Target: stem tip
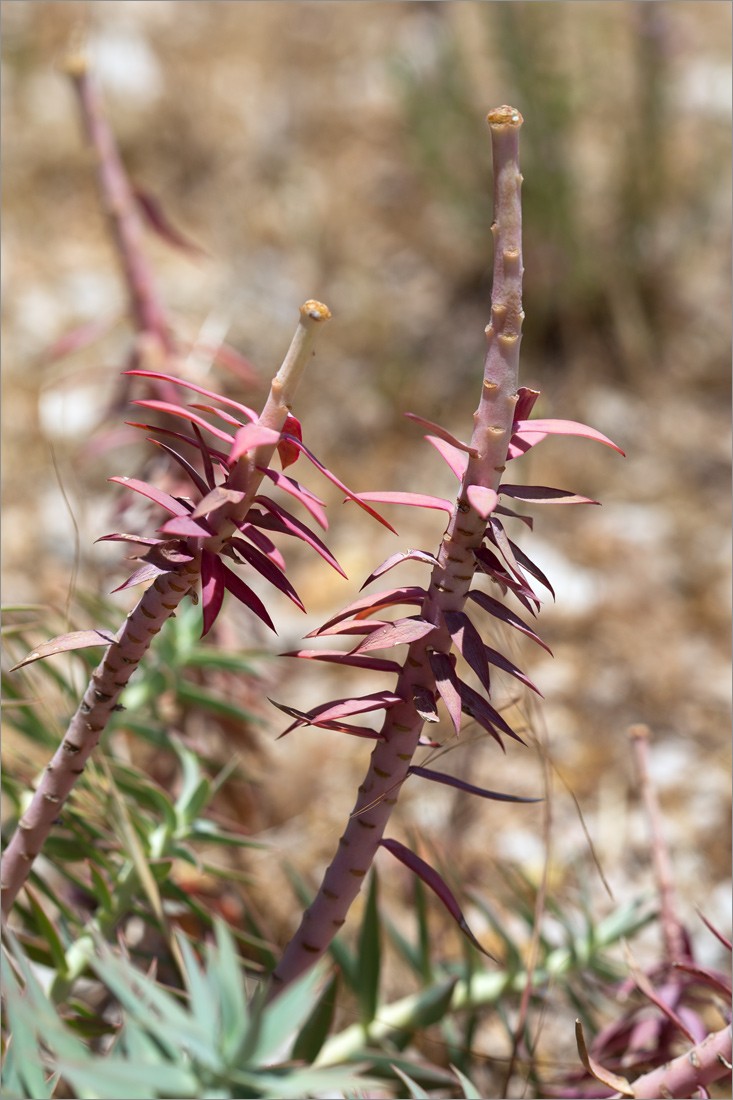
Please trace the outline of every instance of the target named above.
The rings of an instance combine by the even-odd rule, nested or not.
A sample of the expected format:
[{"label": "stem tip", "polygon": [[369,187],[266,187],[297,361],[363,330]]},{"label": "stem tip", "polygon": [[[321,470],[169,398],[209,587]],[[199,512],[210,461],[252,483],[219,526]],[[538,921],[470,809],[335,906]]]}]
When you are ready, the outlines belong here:
[{"label": "stem tip", "polygon": [[508,126],[518,128],[523,124],[523,117],[519,111],[511,106],[504,105],[491,110],[487,116],[487,121],[490,127],[500,127]]}]

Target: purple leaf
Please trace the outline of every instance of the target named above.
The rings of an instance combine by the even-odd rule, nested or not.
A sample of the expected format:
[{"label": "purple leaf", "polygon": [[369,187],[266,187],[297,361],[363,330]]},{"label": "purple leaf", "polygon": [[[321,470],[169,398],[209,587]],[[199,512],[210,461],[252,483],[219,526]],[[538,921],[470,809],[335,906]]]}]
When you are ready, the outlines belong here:
[{"label": "purple leaf", "polygon": [[192,427],[202,458],[204,469],[204,475],[208,485],[212,489],[216,487],[216,482],[213,469],[212,457],[217,457],[224,469],[228,471],[229,468],[227,456],[207,446],[203,438],[203,436],[197,424],[192,423]]},{"label": "purple leaf", "polygon": [[[386,649],[401,644],[410,643],[423,637],[435,629],[434,624],[427,622],[419,617],[408,617],[385,624],[371,632],[369,637],[357,647],[354,652],[359,653],[379,649]],[[362,623],[362,627],[366,624]]]},{"label": "purple leaf", "polygon": [[[394,624],[381,620],[360,620],[342,622],[328,629],[318,628],[305,636],[306,638],[339,635],[349,635],[370,634]],[[376,648],[387,648],[386,646]]]},{"label": "purple leaf", "polygon": [[[197,402],[192,402],[188,407],[207,412],[217,417],[224,422],[238,429],[242,427],[243,423],[241,417],[236,417],[224,410],[218,409],[211,405]],[[257,426],[255,422],[248,426]]]},{"label": "purple leaf", "polygon": [[508,540],[510,548],[519,564],[546,588],[554,598],[555,594],[553,587],[543,572],[512,540]]},{"label": "purple leaf", "polygon": [[485,798],[504,802],[523,803],[535,803],[543,800],[535,798],[526,798],[504,794],[477,787],[452,776],[426,768],[412,765],[408,769],[408,774],[412,774],[468,792]]},{"label": "purple leaf", "polygon": [[166,451],[185,471],[198,490],[203,494],[207,494],[209,487],[206,482],[192,465],[185,458],[172,448],[166,444],[152,437],[148,437],[148,441]]},{"label": "purple leaf", "polygon": [[541,602],[529,584],[524,580],[520,582],[510,575],[496,556],[485,546],[472,551],[482,572],[491,577],[501,585],[503,594],[507,590],[511,590],[524,606],[534,615],[536,610],[529,601],[533,601],[538,610]]},{"label": "purple leaf", "polygon": [[440,439],[461,451],[465,452],[474,457],[478,457],[479,452],[475,449],[459,440],[445,429],[434,423],[415,414],[409,413],[404,413],[406,417],[426,428],[433,433]]},{"label": "purple leaf", "polygon": [[541,486],[528,486],[505,484],[500,484],[499,494],[532,503],[585,503],[598,504],[599,502],[573,493],[566,490]]},{"label": "purple leaf", "polygon": [[453,663],[447,654],[434,651],[429,654],[430,665],[435,679],[436,687],[448,711],[457,735],[460,731],[461,719],[461,706],[460,683],[453,667]]},{"label": "purple leaf", "polygon": [[525,420],[529,418],[536,402],[540,395],[540,391],[525,387],[519,387],[517,391],[518,399],[514,412],[514,421]]},{"label": "purple leaf", "polygon": [[181,564],[192,561],[196,555],[189,549],[185,540],[164,540],[149,548],[145,554],[136,556],[141,557],[147,562],[158,567],[164,571],[171,571]]},{"label": "purple leaf", "polygon": [[220,611],[222,605],[225,589],[225,567],[218,556],[203,549],[201,559],[201,574],[203,617],[203,626],[202,637],[208,633]]},{"label": "purple leaf", "polygon": [[405,552],[398,552],[392,555],[381,564],[367,579],[360,588],[362,589],[374,580],[395,566],[403,561],[410,560],[414,560],[435,566],[439,566],[438,560],[430,553],[419,550],[409,550]]},{"label": "purple leaf", "polygon": [[125,541],[150,547],[160,544],[164,541],[156,538],[147,538],[132,534],[118,533],[111,533],[95,540],[95,542],[104,541]]},{"label": "purple leaf", "polygon": [[109,481],[121,484],[149,498],[174,515],[179,516],[189,515],[188,509],[169,494],[136,478],[115,476],[108,479]]},{"label": "purple leaf", "polygon": [[403,698],[393,692],[384,690],[361,697],[335,700],[312,709],[310,713],[312,723],[342,719],[356,714],[365,713],[380,709],[387,709],[393,706],[404,702]]},{"label": "purple leaf", "polygon": [[146,370],[129,370],[126,374],[153,378],[165,380],[191,390],[241,412],[247,418],[253,421],[257,421],[258,417],[253,410],[234,400],[215,393],[188,381],[163,373]]},{"label": "purple leaf", "polygon": [[317,459],[315,455],[298,438],[283,431],[281,435],[281,439],[290,441],[298,450],[305,454],[314,466],[343,492],[349,499],[354,501],[364,510],[389,530],[396,534],[395,529],[378,513],[366,504]]},{"label": "purple leaf", "polygon": [[135,571],[128,579],[115,588],[110,592],[118,592],[149,580],[153,580],[160,575],[170,571],[170,568],[160,567],[151,563],[147,563]]},{"label": "purple leaf", "polygon": [[261,446],[273,446],[280,440],[280,433],[255,423],[240,428],[236,433],[234,444],[229,455],[229,460],[232,464],[248,451]]},{"label": "purple leaf", "polygon": [[74,631],[54,638],[38,646],[21,661],[8,671],[14,671],[35,661],[57,653],[70,651],[102,645],[107,646],[116,642],[116,637],[111,631],[92,629],[93,630]]},{"label": "purple leaf", "polygon": [[191,515],[193,519],[200,519],[206,517],[208,513],[213,512],[226,505],[240,503],[244,498],[245,494],[240,491],[229,489],[223,485],[211,489],[197,505]]},{"label": "purple leaf", "polygon": [[280,739],[295,729],[310,725],[339,732],[344,732],[352,735],[374,740],[385,741],[384,735],[368,727],[356,726],[334,720],[313,722],[309,714],[277,702],[271,698],[267,700],[283,712],[296,719],[294,723],[280,734],[277,739]]},{"label": "purple leaf", "polygon": [[507,623],[534,640],[548,652],[552,655],[552,651],[526,623],[496,600],[479,590],[470,590],[468,596],[474,600],[477,604],[492,615]]},{"label": "purple leaf", "polygon": [[444,459],[451,470],[460,481],[463,478],[468,462],[466,455],[460,450],[445,440],[439,437],[428,435],[423,438],[431,443]]},{"label": "purple leaf", "polygon": [[324,502],[309,490],[289,476],[270,468],[257,467],[257,469],[271,479],[275,485],[299,500],[324,530],[328,530],[328,523],[324,508]]},{"label": "purple leaf", "polygon": [[251,542],[275,565],[283,572],[286,570],[286,564],[282,555],[269,538],[250,523],[245,523],[241,525],[240,530],[246,537]]},{"label": "purple leaf", "polygon": [[420,684],[412,684],[412,692],[413,702],[417,712],[424,721],[434,723],[439,722],[439,717],[435,701],[434,693],[427,688]]},{"label": "purple leaf", "polygon": [[[300,451],[296,445],[288,439],[279,441],[277,448],[283,470],[297,461]],[[295,438],[302,443],[302,430],[299,420],[289,413],[283,425],[282,431]]]},{"label": "purple leaf", "polygon": [[144,221],[160,238],[173,247],[196,256],[207,256],[206,252],[173,227],[164,213],[158,200],[148,192],[136,187],[133,191],[133,196],[144,217]]},{"label": "purple leaf", "polygon": [[598,431],[584,424],[572,421],[559,419],[538,419],[534,420],[524,419],[515,421],[513,427],[514,433],[526,437],[540,433],[582,436],[601,442],[615,450],[625,457],[625,453],[607,437]]},{"label": "purple leaf", "polygon": [[263,603],[242,579],[224,564],[220,562],[223,573],[223,578],[226,588],[233,596],[256,614],[273,632],[277,633],[273,623]]},{"label": "purple leaf", "polygon": [[167,521],[157,529],[164,533],[184,537],[209,538],[216,534],[215,528],[206,520],[195,520],[188,514]]},{"label": "purple leaf", "polygon": [[397,662],[365,655],[329,650],[300,650],[283,653],[281,656],[318,660],[362,668],[374,671],[380,671],[398,674],[401,672],[401,667]]},{"label": "purple leaf", "polygon": [[495,508],[498,502],[498,496],[497,492],[487,487],[476,485],[469,485],[466,490],[466,495],[470,503],[482,518],[486,519]]},{"label": "purple leaf", "polygon": [[495,513],[518,519],[532,530],[533,530],[533,517],[518,513],[498,503],[495,509]]},{"label": "purple leaf", "polygon": [[357,494],[352,498],[361,501],[374,501],[380,503],[392,503],[442,510],[452,513],[454,505],[448,500],[424,494],[386,491],[382,492],[377,491]]},{"label": "purple leaf", "polygon": [[355,601],[330,618],[323,626],[323,630],[345,619],[353,616],[355,619],[366,618],[370,612],[398,604],[421,604],[428,594],[424,589],[414,586],[404,586],[372,594]]},{"label": "purple leaf", "polygon": [[[224,470],[229,471],[226,454],[204,443],[197,425],[192,424],[193,429],[197,436],[197,439],[187,435],[161,426],[129,421],[124,422],[128,426],[165,435],[187,443],[201,451],[205,466],[207,462],[210,463],[212,457],[217,460]],[[213,471],[211,479],[207,478],[210,487],[214,487],[213,476]]]},{"label": "purple leaf", "polygon": [[346,578],[345,573],[327,547],[307,526],[269,498],[258,494],[255,500],[266,508],[269,514],[263,513],[251,508],[247,514],[246,521],[259,527],[300,538],[313,548],[338,572]]},{"label": "purple leaf", "polygon": [[269,558],[254,547],[249,545],[245,540],[234,537],[228,540],[236,549],[239,554],[256,570],[275,587],[291,599],[305,613],[305,608],[292,584]]},{"label": "purple leaf", "polygon": [[489,662],[520,681],[536,693],[541,696],[543,695],[530,679],[515,665],[501,653],[485,645],[484,646],[486,657]]},{"label": "purple leaf", "polygon": [[488,693],[490,693],[490,677],[488,663],[483,643],[478,631],[466,613],[462,611],[446,611],[443,615],[446,626],[456,647],[478,677]]},{"label": "purple leaf", "polygon": [[151,399],[145,399],[131,402],[136,405],[169,413],[171,415],[181,417],[194,423],[210,432],[218,438],[228,444],[234,444],[234,437],[213,425],[187,408],[170,403]]},{"label": "purple leaf", "polygon": [[[526,744],[519,735],[515,733],[495,708],[490,705],[481,695],[464,682],[460,680],[460,691],[464,712],[470,715],[486,729],[495,736],[495,730],[499,730],[523,744]],[[500,744],[501,740],[497,737]]]},{"label": "purple leaf", "polygon": [[453,894],[441,876],[423,860],[404,845],[393,839],[387,839],[383,838],[380,843],[433,890],[456,922],[461,931],[475,947],[489,958],[494,958],[481,945],[471,931]]}]

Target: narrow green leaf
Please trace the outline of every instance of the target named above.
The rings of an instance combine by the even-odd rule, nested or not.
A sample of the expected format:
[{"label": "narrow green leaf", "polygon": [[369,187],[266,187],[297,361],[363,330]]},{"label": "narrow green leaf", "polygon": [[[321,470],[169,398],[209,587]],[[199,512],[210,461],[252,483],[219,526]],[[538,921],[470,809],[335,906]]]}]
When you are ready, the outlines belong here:
[{"label": "narrow green leaf", "polygon": [[200,967],[190,943],[186,937],[179,933],[177,937],[184,963],[183,978],[189,994],[189,1003],[192,1014],[204,1034],[212,1043],[219,1030],[220,1024],[220,1014],[217,993],[208,974]]},{"label": "narrow green leaf", "polygon": [[368,1025],[374,1019],[377,1012],[381,961],[381,937],[378,906],[378,874],[373,870],[362,924],[357,962],[358,968],[358,994],[360,1003],[362,1023]]},{"label": "narrow green leaf", "polygon": [[232,1059],[243,1044],[250,1027],[250,1018],[245,995],[242,963],[236,949],[234,940],[226,924],[218,918],[214,923],[216,946],[209,945],[207,952],[207,977],[219,994],[219,1008],[221,1023],[220,1047],[226,1060]]},{"label": "narrow green leaf", "polygon": [[481,1095],[475,1086],[468,1077],[459,1070],[455,1065],[451,1064],[451,1068],[458,1078],[463,1090],[465,1100],[482,1100]]},{"label": "narrow green leaf", "polygon": [[67,969],[66,950],[60,938],[56,929],[31,889],[26,886],[26,894],[30,903],[34,923],[41,940],[47,944],[52,956],[55,968],[62,979],[66,977]]},{"label": "narrow green leaf", "polygon": [[185,702],[216,714],[237,719],[247,724],[257,724],[262,725],[264,721],[262,717],[255,714],[226,699],[217,693],[205,689],[188,681],[180,680],[177,684],[177,693],[180,699]]},{"label": "narrow green leaf", "polygon": [[288,1039],[292,1040],[313,1011],[319,995],[319,987],[322,983],[325,971],[325,965],[322,961],[284,989],[274,1001],[261,1010],[260,1024],[254,1048],[248,1052],[251,1063],[258,1065],[266,1064],[279,1055]]},{"label": "narrow green leaf", "polygon": [[406,1073],[396,1065],[392,1065],[391,1067],[396,1075],[400,1078],[407,1087],[413,1100],[429,1100],[429,1094],[420,1086]]},{"label": "narrow green leaf", "polygon": [[335,971],[321,993],[310,1015],[303,1025],[294,1043],[291,1054],[292,1059],[310,1064],[314,1063],[331,1028],[336,1006],[339,983],[339,972]]}]

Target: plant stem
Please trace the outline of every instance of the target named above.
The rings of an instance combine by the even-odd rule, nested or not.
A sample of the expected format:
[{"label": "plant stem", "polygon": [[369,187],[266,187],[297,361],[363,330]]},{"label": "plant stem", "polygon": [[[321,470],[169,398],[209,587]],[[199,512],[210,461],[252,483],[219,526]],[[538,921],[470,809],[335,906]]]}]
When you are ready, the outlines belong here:
[{"label": "plant stem", "polygon": [[469,500],[466,492],[473,485],[497,491],[505,466],[517,399],[518,359],[522,323],[521,180],[518,164],[518,137],[523,118],[514,108],[502,107],[489,113],[494,169],[494,277],[483,384],[471,441],[472,452],[434,567],[420,616],[436,627],[426,638],[411,643],[394,691],[404,701],[389,708],[365,778],[336,853],[318,893],[272,975],[270,995],[276,994],[322,957],[342,925],[372,863],[416,749],[424,723],[413,702],[413,690],[433,692],[435,684],[430,661],[431,652],[449,653],[452,641],[443,619],[444,613],[463,609],[476,566],[473,551],[480,546],[487,522]]},{"label": "plant stem", "polygon": [[[237,519],[248,512],[264,475],[262,469],[269,461],[275,449],[275,444],[242,455],[229,477],[246,496],[234,509],[216,518],[216,512],[209,514],[219,528],[218,535],[209,540],[188,540],[197,557],[177,570],[159,575],[132,611],[92,676],[83,698],[54,757],[43,773],[41,781],[4,854],[2,864],[2,915],[9,912],[65,802],[82,773],[86,763],[118,705],[119,696],[147,651],[154,637],[199,579],[201,566],[200,542],[216,551],[237,528]],[[300,308],[300,321],[283,364],[273,381],[260,423],[276,431],[282,430],[298,384],[312,355],[318,326],[330,317],[329,309],[321,303],[309,300]]]}]

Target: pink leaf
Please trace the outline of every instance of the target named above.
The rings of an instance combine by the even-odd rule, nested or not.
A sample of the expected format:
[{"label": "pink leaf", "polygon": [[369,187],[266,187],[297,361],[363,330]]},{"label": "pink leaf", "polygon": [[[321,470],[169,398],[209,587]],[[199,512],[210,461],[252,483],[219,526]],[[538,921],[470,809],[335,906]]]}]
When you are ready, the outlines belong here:
[{"label": "pink leaf", "polygon": [[360,697],[336,700],[319,706],[310,711],[311,720],[314,724],[321,721],[337,720],[353,715],[391,707],[404,702],[401,696],[386,690]]},{"label": "pink leaf", "polygon": [[106,646],[116,643],[116,637],[111,631],[92,629],[93,630],[74,631],[54,638],[38,646],[21,661],[8,671],[14,671],[35,661],[57,653],[70,651],[102,645]]},{"label": "pink leaf", "polygon": [[471,931],[453,894],[441,876],[423,860],[404,845],[395,840],[383,838],[379,843],[384,847],[413,872],[436,894],[458,925],[461,931],[475,947],[489,958],[493,958],[481,945]]},{"label": "pink leaf", "polygon": [[286,568],[285,560],[280,552],[266,535],[255,527],[250,523],[245,523],[241,525],[240,530],[246,537],[251,542],[279,569],[284,572]]},{"label": "pink leaf", "polygon": [[458,449],[467,453],[473,457],[478,457],[479,452],[475,449],[459,440],[445,429],[434,423],[415,414],[409,413],[404,413],[406,417],[426,428],[443,441]]},{"label": "pink leaf", "polygon": [[[503,595],[507,590],[511,590],[520,602],[534,615],[535,608],[539,609],[540,601],[526,580],[521,582],[515,579],[502,564],[498,557],[484,546],[473,551],[474,556],[482,572],[494,579],[501,587]],[[529,602],[533,600],[534,606]]]},{"label": "pink leaf", "polygon": [[487,657],[485,653],[484,646],[478,631],[466,613],[462,611],[446,611],[443,616],[452,640],[463,657],[476,674],[488,693],[490,693],[490,677]]},{"label": "pink leaf", "polygon": [[[401,644],[411,643],[423,637],[435,629],[435,625],[417,617],[410,617],[397,620],[391,623],[387,623],[372,632],[368,638],[357,647],[354,652],[360,653],[378,649],[386,649]],[[362,623],[362,627],[366,624]]]},{"label": "pink leaf", "polygon": [[260,495],[255,498],[256,503],[262,503],[270,515],[251,508],[246,517],[247,522],[252,523],[259,527],[289,535],[299,538],[307,543],[337,571],[346,578],[345,573],[327,547],[307,526],[273,501],[264,496]]},{"label": "pink leaf", "polygon": [[424,589],[414,586],[405,586],[382,591],[362,598],[349,605],[333,616],[323,624],[323,630],[349,617],[366,618],[369,612],[398,604],[421,604],[427,594]]},{"label": "pink leaf", "polygon": [[412,692],[413,702],[417,712],[424,721],[434,723],[439,722],[439,717],[436,705],[434,692],[420,684],[412,684]]},{"label": "pink leaf", "polygon": [[140,369],[125,372],[126,374],[161,379],[179,385],[241,412],[249,419],[255,421],[259,418],[253,410],[234,400],[215,393],[188,381],[163,373]]},{"label": "pink leaf", "polygon": [[383,491],[385,492],[368,492],[356,494],[356,498],[361,501],[367,500],[382,503],[390,503],[443,510],[452,513],[454,505],[448,500],[424,494],[401,492]]},{"label": "pink leaf", "polygon": [[614,449],[624,457],[624,452],[606,436],[589,426],[573,421],[557,419],[542,419],[526,420],[515,420],[513,427],[514,433],[526,436],[535,435],[539,433],[582,436],[596,440]]},{"label": "pink leaf", "polygon": [[259,598],[240,577],[225,565],[220,562],[223,573],[223,580],[227,590],[238,600],[255,613],[273,632],[277,633],[273,623],[263,603]]},{"label": "pink leaf", "polygon": [[487,518],[497,505],[498,499],[498,494],[493,490],[487,487],[476,485],[469,485],[466,490],[466,495],[470,503],[483,519]]},{"label": "pink leaf", "polygon": [[254,547],[249,545],[244,539],[233,537],[229,541],[236,549],[239,554],[256,570],[275,587],[291,599],[305,613],[305,608],[292,584],[269,558]]},{"label": "pink leaf", "polygon": [[140,406],[165,412],[188,420],[205,429],[227,444],[233,444],[234,437],[213,425],[187,408],[158,400],[147,399],[133,401],[132,403]]},{"label": "pink leaf", "polygon": [[163,491],[136,478],[114,476],[107,480],[121,484],[149,498],[174,515],[179,516],[189,515],[189,510],[176,499]]},{"label": "pink leaf", "polygon": [[435,566],[439,565],[438,560],[430,553],[419,550],[409,550],[405,552],[398,552],[392,555],[381,564],[367,579],[360,588],[362,589],[374,580],[395,566],[403,561],[410,560],[418,561]]},{"label": "pink leaf", "polygon": [[366,504],[317,459],[315,455],[296,437],[283,432],[280,437],[284,440],[288,440],[308,457],[311,462],[320,472],[345,493],[348,498],[354,501],[364,510],[389,530],[396,534],[395,529],[374,510]]},{"label": "pink leaf", "polygon": [[342,622],[328,629],[318,628],[305,636],[306,638],[339,635],[351,635],[370,634],[394,624],[381,620],[361,620]]},{"label": "pink leaf", "polygon": [[357,667],[374,671],[380,671],[398,674],[401,672],[401,667],[397,662],[358,654],[329,650],[299,650],[281,654],[281,656],[293,657],[316,660]]},{"label": "pink leaf", "polygon": [[[277,448],[283,470],[297,461],[300,452],[296,444],[290,440],[286,439],[280,441]],[[300,423],[296,417],[289,413],[284,423],[282,431],[295,438],[302,443],[302,431]]]},{"label": "pink leaf", "polygon": [[328,521],[324,509],[324,502],[314,494],[290,476],[270,468],[257,467],[257,469],[271,479],[275,485],[299,500],[324,530],[328,530]]},{"label": "pink leaf", "polygon": [[197,505],[191,515],[194,520],[206,517],[209,513],[217,510],[226,505],[241,503],[245,496],[243,492],[229,489],[222,485],[216,487],[209,491]]},{"label": "pink leaf", "polygon": [[435,679],[436,687],[448,711],[457,735],[460,733],[461,719],[461,700],[459,682],[454,669],[453,663],[447,654],[435,651],[429,654],[430,665]]},{"label": "pink leaf", "polygon": [[429,435],[424,437],[428,441],[432,444],[445,460],[451,470],[459,480],[462,480],[468,464],[468,460],[465,454],[456,447],[439,437]]},{"label": "pink leaf", "polygon": [[384,735],[368,727],[356,726],[335,720],[322,720],[314,721],[309,713],[300,711],[295,708],[281,704],[270,698],[269,702],[282,711],[295,719],[291,726],[282,732],[277,739],[281,738],[296,729],[305,726],[313,726],[374,740],[385,741]]},{"label": "pink leaf", "polygon": [[[489,732],[495,735],[495,730],[499,730],[523,744],[525,743],[520,736],[516,734],[495,708],[490,705],[481,695],[464,682],[460,680],[460,688],[463,710],[477,721]],[[502,741],[497,736],[500,746]]]},{"label": "pink leaf", "polygon": [[166,569],[150,563],[146,563],[135,571],[129,578],[111,591],[116,592],[124,590],[149,580],[154,580],[157,576],[170,571],[170,568]]},{"label": "pink leaf", "polygon": [[120,314],[110,314],[82,325],[65,334],[56,340],[41,353],[43,360],[48,363],[53,362],[87,347],[99,339],[114,327],[120,319]]},{"label": "pink leaf", "polygon": [[271,446],[276,444],[280,437],[279,433],[266,427],[252,423],[241,428],[236,432],[235,441],[229,456],[229,460],[232,464],[248,451],[261,446]]},{"label": "pink leaf", "polygon": [[534,798],[526,798],[504,794],[477,787],[455,777],[426,768],[412,765],[408,769],[408,774],[412,774],[474,794],[491,800],[520,803],[535,803],[543,800]]},{"label": "pink leaf", "polygon": [[[222,452],[204,443],[196,424],[192,425],[194,432],[198,434],[198,438],[194,438],[185,434],[161,426],[129,421],[124,422],[128,426],[168,436],[187,443],[196,448],[201,452],[205,464],[210,463],[212,457],[216,459],[222,467],[228,474],[229,470],[227,462],[227,456]],[[213,474],[210,479],[207,472],[207,477],[210,487],[213,487]]]},{"label": "pink leaf", "polygon": [[204,538],[209,538],[216,534],[212,525],[205,520],[195,520],[188,514],[167,521],[157,529],[164,533],[183,537]]},{"label": "pink leaf", "polygon": [[509,539],[509,546],[519,564],[538,581],[555,597],[555,592],[550,582],[540,568],[523,552],[519,546]]},{"label": "pink leaf", "polygon": [[95,540],[95,542],[104,541],[125,541],[150,547],[162,543],[164,540],[152,538],[145,538],[134,534],[116,533],[111,533]]},{"label": "pink leaf", "polygon": [[224,410],[218,409],[211,405],[197,402],[192,402],[189,407],[194,408],[198,410],[207,412],[217,417],[225,423],[230,425],[238,429],[243,426],[241,417],[236,417]]},{"label": "pink leaf", "polygon": [[518,399],[514,412],[514,420],[516,421],[529,419],[531,413],[536,402],[540,395],[540,391],[525,387],[519,387],[517,391]]},{"label": "pink leaf", "polygon": [[478,605],[494,616],[507,623],[534,640],[552,655],[552,651],[526,623],[496,600],[479,590],[473,589],[468,594]]},{"label": "pink leaf", "polygon": [[218,556],[203,549],[201,560],[201,574],[203,617],[203,626],[202,637],[208,633],[220,611],[222,605],[225,589],[225,567]]},{"label": "pink leaf", "polygon": [[181,455],[171,447],[159,440],[149,437],[148,441],[166,451],[181,467],[186,472],[193,483],[202,494],[208,493],[209,486],[194,467]]},{"label": "pink leaf", "polygon": [[523,683],[532,690],[542,697],[542,694],[530,679],[515,665],[499,652],[485,645],[483,646],[489,663],[494,665]]},{"label": "pink leaf", "polygon": [[585,503],[598,504],[599,502],[572,493],[566,490],[541,486],[528,486],[501,484],[499,494],[532,503]]}]

